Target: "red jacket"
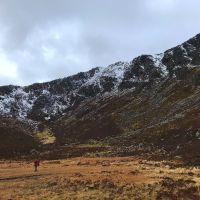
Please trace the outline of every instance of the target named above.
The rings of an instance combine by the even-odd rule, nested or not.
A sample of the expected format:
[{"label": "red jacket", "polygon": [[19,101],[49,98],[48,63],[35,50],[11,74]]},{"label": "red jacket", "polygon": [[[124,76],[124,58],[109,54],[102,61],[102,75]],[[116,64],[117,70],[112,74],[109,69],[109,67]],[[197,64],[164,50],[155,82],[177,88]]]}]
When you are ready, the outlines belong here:
[{"label": "red jacket", "polygon": [[34,166],[37,167],[39,166],[40,162],[39,160],[35,160],[34,162]]}]

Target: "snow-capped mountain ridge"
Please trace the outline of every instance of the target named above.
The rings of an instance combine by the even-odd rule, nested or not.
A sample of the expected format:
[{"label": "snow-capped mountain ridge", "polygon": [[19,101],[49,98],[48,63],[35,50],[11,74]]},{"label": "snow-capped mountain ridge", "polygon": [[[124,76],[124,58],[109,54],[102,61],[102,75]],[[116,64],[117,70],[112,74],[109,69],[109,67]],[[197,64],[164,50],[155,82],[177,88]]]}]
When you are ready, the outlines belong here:
[{"label": "snow-capped mountain ridge", "polygon": [[[87,98],[95,96],[99,93],[103,94],[107,92],[115,92],[120,90],[119,88],[120,84],[124,81],[124,74],[126,70],[130,67],[130,63],[124,62],[118,62],[105,68],[95,68],[87,72],[81,73],[71,77],[60,79],[54,81],[41,84],[34,84],[29,86],[23,87],[15,87],[9,94],[5,94],[0,96],[0,114],[6,116],[12,117],[16,117],[20,119],[32,118],[31,115],[35,115],[35,112],[40,113],[40,117],[33,120],[39,120],[43,119],[48,120],[53,116],[62,114],[66,109],[75,104]],[[141,81],[138,76],[133,79],[128,80],[131,82],[145,82],[146,80]],[[60,92],[56,89],[57,87],[62,90]],[[68,87],[64,87],[66,83]],[[67,84],[69,80],[71,83]],[[54,84],[58,85],[56,88]]]},{"label": "snow-capped mountain ridge", "polygon": [[86,72],[81,72],[75,75],[49,82],[39,84],[39,83],[24,87],[14,86],[6,86],[0,87],[0,116],[6,116],[13,117],[24,120],[28,120],[30,119],[36,121],[50,120],[58,116],[62,116],[67,110],[77,105],[81,102],[89,98],[95,97],[99,95],[103,96],[109,93],[111,95],[115,95],[131,88],[136,88],[142,85],[161,78],[166,78],[172,75],[177,68],[177,67],[193,65],[192,66],[200,65],[200,35],[198,35],[184,43],[161,54],[153,55],[143,55],[136,58],[129,62],[119,62],[112,64],[105,68],[101,67],[94,68]]}]

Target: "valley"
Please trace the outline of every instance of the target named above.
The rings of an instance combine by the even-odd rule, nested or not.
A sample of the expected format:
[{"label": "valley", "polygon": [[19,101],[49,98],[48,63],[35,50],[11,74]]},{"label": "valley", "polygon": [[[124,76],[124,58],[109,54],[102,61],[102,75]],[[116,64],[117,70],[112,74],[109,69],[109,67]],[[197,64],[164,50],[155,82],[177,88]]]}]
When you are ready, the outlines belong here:
[{"label": "valley", "polygon": [[[27,86],[19,86],[9,85],[0,87],[0,200],[41,200],[45,199],[60,200],[90,199],[109,200],[200,200],[200,194],[200,46],[200,33],[194,37],[183,43],[160,54],[152,55],[141,55],[128,62],[119,61],[106,67],[96,67],[86,72],[82,72],[65,78],[43,83],[37,83]],[[38,172],[33,172],[33,162],[36,158],[42,161]]]}]

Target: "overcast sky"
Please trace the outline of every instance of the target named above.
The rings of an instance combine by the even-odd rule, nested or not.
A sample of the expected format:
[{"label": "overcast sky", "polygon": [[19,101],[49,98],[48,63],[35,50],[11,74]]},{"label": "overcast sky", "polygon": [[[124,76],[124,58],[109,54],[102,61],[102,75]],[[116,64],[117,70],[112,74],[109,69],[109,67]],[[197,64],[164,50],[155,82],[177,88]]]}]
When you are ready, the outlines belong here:
[{"label": "overcast sky", "polygon": [[25,85],[37,82],[41,82],[64,77],[98,66],[105,66],[118,61],[130,61],[135,57],[142,54],[153,54],[162,52],[167,49],[181,43],[200,32],[200,0],[0,0],[0,85],[11,84]]}]

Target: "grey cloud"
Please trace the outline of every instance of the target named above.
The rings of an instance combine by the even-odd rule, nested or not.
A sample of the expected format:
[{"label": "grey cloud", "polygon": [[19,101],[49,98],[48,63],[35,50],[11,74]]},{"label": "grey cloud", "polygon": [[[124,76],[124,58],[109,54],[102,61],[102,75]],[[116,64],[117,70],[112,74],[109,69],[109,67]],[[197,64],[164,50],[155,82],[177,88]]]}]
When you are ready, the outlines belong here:
[{"label": "grey cloud", "polygon": [[35,82],[45,81],[70,75],[80,71],[84,71],[96,66],[105,66],[120,60],[125,61],[129,61],[136,56],[145,53],[158,53],[163,51],[182,42],[200,32],[200,14],[198,10],[200,5],[198,0],[130,0],[83,0],[25,0],[0,0],[0,52],[6,55],[8,62],[16,63],[17,67],[17,76],[6,76],[0,73],[0,84],[29,84]]}]

